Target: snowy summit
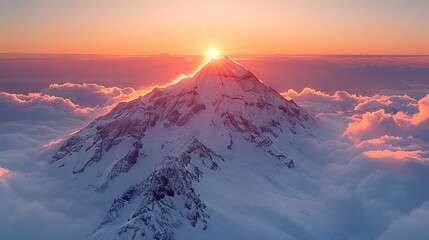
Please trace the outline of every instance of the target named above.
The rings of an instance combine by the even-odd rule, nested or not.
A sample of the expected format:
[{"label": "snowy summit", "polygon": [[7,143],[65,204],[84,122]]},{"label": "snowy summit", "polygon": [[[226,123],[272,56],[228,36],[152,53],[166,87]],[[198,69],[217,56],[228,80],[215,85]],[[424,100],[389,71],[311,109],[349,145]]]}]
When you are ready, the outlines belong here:
[{"label": "snowy summit", "polygon": [[[295,233],[281,230],[272,219],[286,219],[293,211],[278,212],[278,204],[285,201],[290,193],[301,194],[297,181],[311,182],[311,177],[299,177],[307,173],[309,162],[298,147],[303,139],[314,138],[316,121],[314,116],[293,102],[284,98],[273,89],[265,85],[252,73],[227,57],[211,60],[194,75],[168,87],[155,89],[146,95],[130,102],[118,104],[110,113],[97,119],[66,141],[52,158],[52,164],[78,184],[89,187],[96,193],[112,199],[112,203],[99,225],[88,235],[88,239],[187,239],[191,236],[196,239],[236,239],[244,236],[248,239],[283,239]],[[263,237],[256,226],[263,226],[277,231],[268,231]]]}]

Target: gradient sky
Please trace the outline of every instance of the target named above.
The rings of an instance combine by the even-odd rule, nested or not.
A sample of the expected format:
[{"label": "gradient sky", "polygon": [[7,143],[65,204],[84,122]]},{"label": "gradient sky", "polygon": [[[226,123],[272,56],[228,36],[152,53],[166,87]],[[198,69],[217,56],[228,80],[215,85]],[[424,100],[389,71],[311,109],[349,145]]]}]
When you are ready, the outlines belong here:
[{"label": "gradient sky", "polygon": [[49,52],[54,53],[146,54],[168,53],[173,54],[202,54],[212,45],[224,54],[270,54],[274,53],[293,54],[429,54],[429,0],[363,0],[355,1],[333,0],[329,1],[313,0],[294,1],[282,0],[199,1],[183,0],[179,1],[171,0],[90,0],[0,0],[0,52],[31,53]]}]

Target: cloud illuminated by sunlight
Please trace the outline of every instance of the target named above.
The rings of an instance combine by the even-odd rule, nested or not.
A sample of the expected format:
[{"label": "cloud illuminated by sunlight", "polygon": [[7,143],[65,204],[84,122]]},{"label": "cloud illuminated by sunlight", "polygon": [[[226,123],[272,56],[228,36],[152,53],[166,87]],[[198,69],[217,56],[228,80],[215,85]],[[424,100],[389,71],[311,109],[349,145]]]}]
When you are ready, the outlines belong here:
[{"label": "cloud illuminated by sunlight", "polygon": [[43,148],[49,148],[58,144],[61,143],[62,139],[63,141],[63,138],[60,138],[53,140],[48,143],[44,145],[43,144]]},{"label": "cloud illuminated by sunlight", "polygon": [[0,177],[4,175],[10,171],[8,169],[2,168],[0,166]]},{"label": "cloud illuminated by sunlight", "polygon": [[413,160],[424,161],[429,161],[427,157],[421,156],[426,154],[425,153],[425,152],[421,150],[409,151],[400,150],[396,151],[388,150],[372,150],[368,151],[365,151],[363,154],[368,157],[376,159],[396,160],[399,161]]}]

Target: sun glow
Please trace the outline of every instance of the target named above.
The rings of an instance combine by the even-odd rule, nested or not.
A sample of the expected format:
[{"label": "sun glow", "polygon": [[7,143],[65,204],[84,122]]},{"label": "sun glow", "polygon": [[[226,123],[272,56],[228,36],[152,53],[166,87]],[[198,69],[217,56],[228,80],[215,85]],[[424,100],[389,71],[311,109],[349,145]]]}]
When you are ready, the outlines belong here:
[{"label": "sun glow", "polygon": [[214,48],[210,48],[207,53],[207,57],[210,59],[215,59],[219,57],[218,51]]}]

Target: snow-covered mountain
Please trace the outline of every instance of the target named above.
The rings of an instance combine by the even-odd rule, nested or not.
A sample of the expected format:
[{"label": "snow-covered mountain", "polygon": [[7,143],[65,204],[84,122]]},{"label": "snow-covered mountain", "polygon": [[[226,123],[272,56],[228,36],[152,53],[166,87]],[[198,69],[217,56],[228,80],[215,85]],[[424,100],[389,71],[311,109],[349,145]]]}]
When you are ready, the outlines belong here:
[{"label": "snow-covered mountain", "polygon": [[[164,88],[156,88],[146,95],[128,103],[121,103],[105,116],[100,117],[65,141],[53,157],[51,163],[68,177],[113,201],[105,216],[93,232],[88,234],[88,239],[194,239],[284,239],[302,237],[310,239],[314,236],[329,238],[329,234],[315,226],[302,227],[299,221],[306,221],[310,211],[319,211],[317,206],[300,209],[298,203],[289,205],[298,199],[310,198],[315,181],[311,176],[317,175],[311,162],[300,148],[309,139],[314,139],[317,134],[317,121],[315,117],[291,100],[287,100],[274,90],[261,82],[256,76],[234,61],[225,57],[211,60],[192,76]],[[328,217],[319,212],[312,217],[312,222],[325,221]]]}]

